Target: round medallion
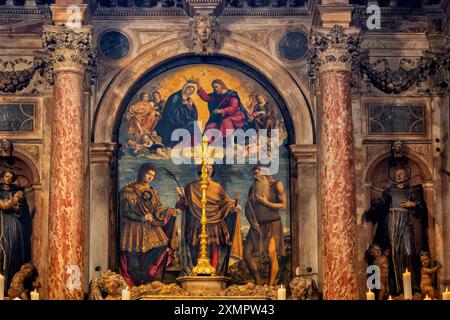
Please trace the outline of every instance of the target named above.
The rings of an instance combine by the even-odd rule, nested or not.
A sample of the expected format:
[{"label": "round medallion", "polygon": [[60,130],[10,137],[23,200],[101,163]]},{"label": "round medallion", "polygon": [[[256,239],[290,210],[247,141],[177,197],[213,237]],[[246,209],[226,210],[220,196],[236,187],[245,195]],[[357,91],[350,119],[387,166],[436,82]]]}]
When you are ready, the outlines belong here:
[{"label": "round medallion", "polygon": [[292,31],[284,35],[280,40],[278,44],[278,49],[280,56],[284,59],[292,61],[298,60],[304,57],[308,50],[308,38],[303,32],[297,31]]},{"label": "round medallion", "polygon": [[130,43],[127,37],[122,33],[118,31],[108,31],[103,33],[100,38],[99,45],[101,52],[106,58],[113,60],[118,60],[124,58],[128,53],[130,49]]}]

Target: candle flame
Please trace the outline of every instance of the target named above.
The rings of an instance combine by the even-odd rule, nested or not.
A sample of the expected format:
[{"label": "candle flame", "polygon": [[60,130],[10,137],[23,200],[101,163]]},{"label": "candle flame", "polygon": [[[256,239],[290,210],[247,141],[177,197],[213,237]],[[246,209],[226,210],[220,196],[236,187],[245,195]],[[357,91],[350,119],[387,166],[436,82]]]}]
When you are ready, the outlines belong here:
[{"label": "candle flame", "polygon": [[406,267],[406,273],[408,273],[408,269]]},{"label": "candle flame", "polygon": [[392,300],[392,296],[390,294],[389,296],[389,300]]},{"label": "candle flame", "polygon": [[447,293],[448,292],[448,288],[447,286],[445,292]]}]

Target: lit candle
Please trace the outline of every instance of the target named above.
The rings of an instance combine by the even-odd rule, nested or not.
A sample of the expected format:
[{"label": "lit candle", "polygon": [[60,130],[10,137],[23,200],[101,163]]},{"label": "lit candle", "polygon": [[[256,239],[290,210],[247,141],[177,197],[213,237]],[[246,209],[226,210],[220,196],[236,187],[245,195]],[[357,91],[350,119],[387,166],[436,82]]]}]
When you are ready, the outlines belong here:
[{"label": "lit candle", "polygon": [[0,273],[0,300],[4,300],[4,286],[5,280],[4,275],[3,277]]},{"label": "lit candle", "polygon": [[128,287],[126,287],[126,288],[122,290],[122,300],[131,300],[131,293]]},{"label": "lit candle", "polygon": [[374,292],[372,292],[369,288],[369,290],[366,294],[366,300],[375,300],[375,296]]},{"label": "lit candle", "polygon": [[407,300],[412,300],[412,286],[411,277],[411,273],[410,271],[409,273],[407,268],[405,273],[403,273],[403,289],[404,299]]},{"label": "lit candle", "polygon": [[391,295],[390,294],[388,300],[393,300]]},{"label": "lit candle", "polygon": [[30,292],[31,301],[32,300],[40,300],[39,295],[39,294],[36,289],[34,291]]},{"label": "lit candle", "polygon": [[446,287],[446,291],[442,293],[442,300],[450,300],[450,292],[448,291],[448,287]]},{"label": "lit candle", "polygon": [[423,300],[432,300],[428,295],[427,293],[426,296]]},{"label": "lit candle", "polygon": [[278,300],[286,300],[286,290],[283,286],[282,284],[281,286],[278,290]]}]

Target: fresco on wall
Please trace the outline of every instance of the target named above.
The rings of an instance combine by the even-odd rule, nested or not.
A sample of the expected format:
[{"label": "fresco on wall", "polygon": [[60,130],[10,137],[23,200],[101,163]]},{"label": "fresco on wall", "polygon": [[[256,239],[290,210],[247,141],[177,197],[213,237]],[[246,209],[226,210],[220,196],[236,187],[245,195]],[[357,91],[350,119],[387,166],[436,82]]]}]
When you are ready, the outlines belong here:
[{"label": "fresco on wall", "polygon": [[[173,151],[187,141],[172,141],[171,136],[175,129],[183,129],[188,133],[202,132],[206,129],[215,129],[225,137],[239,129],[254,129],[257,133],[264,132],[268,137],[278,128],[279,154],[279,170],[272,176],[259,175],[264,168],[255,168],[255,164],[219,164],[207,167],[211,180],[207,193],[207,205],[209,242],[208,253],[219,275],[229,275],[235,283],[243,283],[253,279],[261,283],[279,283],[282,277],[289,277],[290,261],[289,169],[287,143],[287,132],[281,112],[270,93],[256,80],[237,70],[209,64],[197,64],[174,68],[151,79],[133,96],[124,113],[119,130],[118,188],[120,231],[120,272],[131,286],[156,280],[173,281],[177,276],[189,274],[198,254],[201,206],[197,164],[176,164],[172,160]],[[236,143],[236,153],[249,155],[262,147]],[[281,270],[277,274],[269,273],[269,265],[275,270]],[[199,138],[194,137],[187,143],[199,143]]]}]

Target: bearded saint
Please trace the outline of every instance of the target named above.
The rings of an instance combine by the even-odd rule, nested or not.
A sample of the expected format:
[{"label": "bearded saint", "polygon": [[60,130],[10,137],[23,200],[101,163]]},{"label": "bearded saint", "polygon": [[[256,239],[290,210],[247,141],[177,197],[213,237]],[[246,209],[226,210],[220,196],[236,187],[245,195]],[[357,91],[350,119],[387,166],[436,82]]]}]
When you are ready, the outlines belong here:
[{"label": "bearded saint", "polygon": [[[242,247],[240,217],[241,207],[236,205],[235,200],[231,199],[221,185],[211,179],[214,173],[214,167],[208,164],[207,169],[209,180],[208,187],[206,191],[206,197],[207,201],[206,205],[208,244],[208,251],[212,266],[216,269],[217,275],[224,275],[227,273],[230,257],[238,260],[242,259]],[[191,273],[192,267],[196,265],[199,254],[201,226],[202,204],[202,197],[201,180],[197,180],[189,184],[184,191],[179,191],[180,197],[178,207],[184,209],[185,213],[184,221],[182,221],[182,233],[184,236],[182,252],[182,273],[187,274]]]}]

